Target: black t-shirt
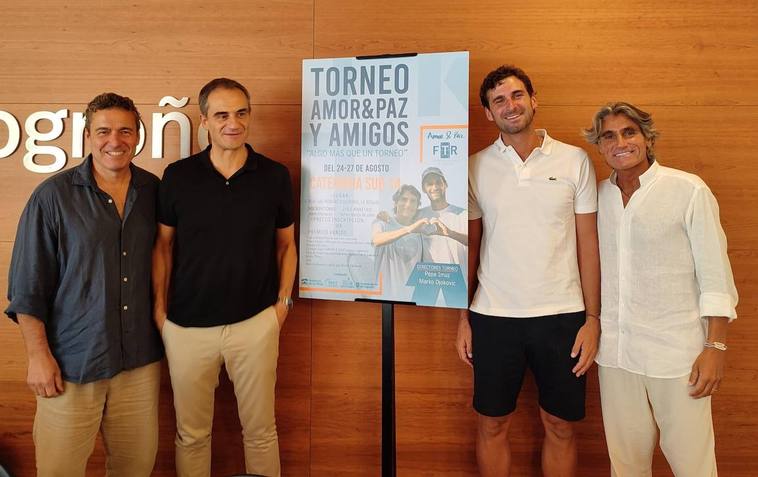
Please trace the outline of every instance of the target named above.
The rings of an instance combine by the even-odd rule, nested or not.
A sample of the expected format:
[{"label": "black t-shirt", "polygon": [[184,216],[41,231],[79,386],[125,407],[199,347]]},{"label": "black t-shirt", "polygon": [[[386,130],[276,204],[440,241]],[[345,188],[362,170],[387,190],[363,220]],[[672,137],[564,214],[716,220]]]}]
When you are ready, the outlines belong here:
[{"label": "black t-shirt", "polygon": [[173,263],[169,295],[168,319],[183,327],[207,327],[236,323],[254,315],[276,302],[279,284],[275,239],[276,229],[287,227],[293,223],[293,199],[289,172],[285,166],[257,153],[249,146],[246,164],[227,180],[211,165],[210,146],[205,150],[166,167],[159,191],[159,222],[175,228]]}]

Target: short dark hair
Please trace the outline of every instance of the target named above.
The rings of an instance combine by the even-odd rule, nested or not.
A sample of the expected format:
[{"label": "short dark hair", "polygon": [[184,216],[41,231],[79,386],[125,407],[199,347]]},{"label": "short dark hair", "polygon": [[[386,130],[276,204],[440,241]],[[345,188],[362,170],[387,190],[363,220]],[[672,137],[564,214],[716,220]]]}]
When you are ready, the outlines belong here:
[{"label": "short dark hair", "polygon": [[248,104],[251,102],[251,97],[247,89],[240,83],[234,80],[221,77],[223,78],[215,78],[202,87],[198,99],[200,112],[205,116],[208,110],[208,97],[213,91],[220,88],[227,89],[237,89],[244,93],[247,99]]},{"label": "short dark hair", "polygon": [[604,105],[596,112],[593,118],[592,126],[582,130],[583,135],[588,142],[594,144],[599,144],[602,131],[602,123],[605,118],[610,115],[624,115],[638,126],[646,142],[647,146],[646,150],[648,162],[652,163],[656,159],[655,156],[654,146],[659,133],[655,127],[651,114],[627,102],[612,102]]},{"label": "short dark hair", "polygon": [[88,103],[85,113],[85,130],[89,131],[92,116],[95,112],[108,109],[121,109],[133,113],[135,117],[135,121],[136,131],[139,131],[141,116],[134,103],[130,98],[111,92],[107,92],[98,95]]},{"label": "short dark hair", "polygon": [[509,77],[513,76],[520,80],[525,86],[530,97],[534,96],[535,92],[529,77],[522,69],[512,65],[502,65],[488,74],[482,82],[479,93],[481,103],[484,108],[489,108],[489,101],[487,95],[488,91],[496,88],[499,83]]},{"label": "short dark hair", "polygon": [[394,204],[393,208],[393,212],[396,213],[397,211],[397,203],[401,198],[404,193],[408,192],[416,198],[418,204],[420,205],[421,199],[421,194],[418,189],[414,186],[409,184],[404,184],[396,190],[392,197]]}]

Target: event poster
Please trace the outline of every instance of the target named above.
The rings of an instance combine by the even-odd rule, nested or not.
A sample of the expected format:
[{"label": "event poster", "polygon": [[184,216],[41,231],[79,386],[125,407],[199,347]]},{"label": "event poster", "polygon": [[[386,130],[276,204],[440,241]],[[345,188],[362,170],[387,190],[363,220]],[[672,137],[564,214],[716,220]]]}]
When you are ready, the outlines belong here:
[{"label": "event poster", "polygon": [[468,212],[468,51],[389,57],[349,58],[304,60],[302,100],[302,171],[299,293],[301,297],[351,301],[358,298],[414,303],[418,305],[465,308],[467,304]]}]

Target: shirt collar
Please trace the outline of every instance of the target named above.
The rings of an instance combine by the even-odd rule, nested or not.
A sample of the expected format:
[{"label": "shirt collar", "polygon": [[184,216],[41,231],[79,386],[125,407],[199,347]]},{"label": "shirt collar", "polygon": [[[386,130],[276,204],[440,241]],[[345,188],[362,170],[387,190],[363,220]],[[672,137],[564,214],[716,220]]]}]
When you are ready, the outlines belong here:
[{"label": "shirt collar", "polygon": [[[90,153],[83,161],[81,164],[75,167],[72,177],[72,182],[74,185],[94,187],[94,189],[98,187],[93,175],[92,166],[92,154]],[[129,165],[131,172],[130,187],[138,188],[150,182],[149,178],[149,174],[145,173],[131,162]]]},{"label": "shirt collar", "polygon": [[[653,161],[648,169],[644,173],[639,176],[640,188],[644,188],[647,184],[651,183],[656,176],[660,167],[657,161]],[[616,181],[617,177],[616,171],[613,171],[610,176],[609,179],[612,184],[617,185]]]},{"label": "shirt collar", "polygon": [[[247,152],[247,158],[245,163],[237,173],[244,171],[253,171],[257,169],[260,161],[258,153],[247,143],[245,145]],[[215,171],[215,169],[211,161],[210,156],[211,145],[209,145],[200,154],[199,158],[205,166]]]},{"label": "shirt collar", "polygon": [[92,172],[92,156],[90,153],[80,165],[76,166],[72,176],[72,183],[75,185],[97,187]]},{"label": "shirt collar", "polygon": [[[542,139],[542,143],[537,149],[542,155],[550,155],[552,151],[555,140],[549,136],[545,129],[536,129],[535,131]],[[498,151],[502,154],[507,154],[510,152],[518,156],[515,152],[514,148],[504,143],[500,134],[499,134],[494,144]]]}]

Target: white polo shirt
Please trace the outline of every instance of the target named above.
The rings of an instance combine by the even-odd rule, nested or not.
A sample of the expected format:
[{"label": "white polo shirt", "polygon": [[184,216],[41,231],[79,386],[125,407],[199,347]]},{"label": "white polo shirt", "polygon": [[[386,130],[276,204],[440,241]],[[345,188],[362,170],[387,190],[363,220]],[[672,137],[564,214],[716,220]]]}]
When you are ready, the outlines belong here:
[{"label": "white polo shirt", "polygon": [[598,222],[601,265],[601,340],[596,362],[602,366],[616,367],[655,378],[676,378],[689,374],[694,361],[702,351],[706,335],[707,322],[702,317],[715,316],[736,317],[737,294],[727,253],[726,237],[720,224],[718,205],[712,193],[703,181],[695,175],[662,166],[655,162],[639,178],[640,186],[624,208],[619,188],[615,184],[615,174],[600,183]]},{"label": "white polo shirt", "polygon": [[483,231],[478,272],[478,285],[470,310],[487,315],[513,317],[530,317],[581,311],[584,307],[577,259],[575,215],[597,212],[596,180],[592,163],[583,149],[551,139],[545,130],[536,130],[543,140],[524,162],[512,147],[505,145],[500,137],[490,146],[472,156],[469,163],[469,219],[483,218]]}]

